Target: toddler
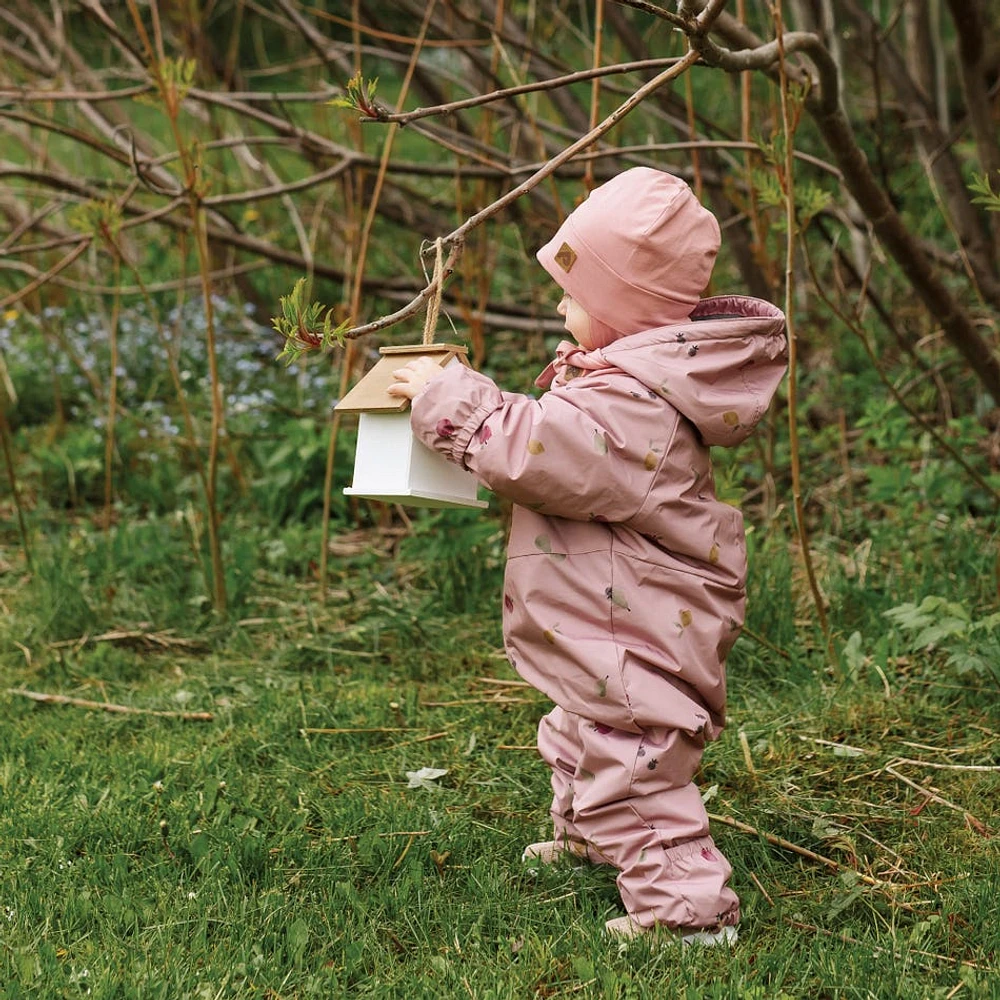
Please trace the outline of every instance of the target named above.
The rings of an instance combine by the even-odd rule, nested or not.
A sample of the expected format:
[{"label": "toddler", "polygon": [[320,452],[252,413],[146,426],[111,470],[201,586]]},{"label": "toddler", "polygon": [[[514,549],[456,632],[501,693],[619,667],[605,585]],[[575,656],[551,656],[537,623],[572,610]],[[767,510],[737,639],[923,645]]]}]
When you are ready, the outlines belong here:
[{"label": "toddler", "polygon": [[628,937],[663,925],[686,942],[734,942],[740,902],[727,884],[732,869],[709,835],[708,817],[694,779],[706,742],[718,738],[725,720],[725,660],[743,625],[746,555],[742,513],[715,497],[708,447],[740,443],[759,421],[787,367],[783,312],[767,302],[732,294],[703,299],[721,239],[717,221],[682,180],[659,170],[637,166],[593,190],[536,256],[565,294],[557,309],[575,342],[563,341],[535,384],[547,391],[538,398],[502,391],[489,378],[458,364],[442,369],[421,358],[396,371],[391,393],[412,399],[411,425],[420,439],[514,503],[503,597],[504,644],[512,666],[557,706],[539,723],[538,750],[551,769],[553,840],[527,847],[524,856],[548,863],[564,852],[615,868],[626,915],[607,921],[607,932]]}]

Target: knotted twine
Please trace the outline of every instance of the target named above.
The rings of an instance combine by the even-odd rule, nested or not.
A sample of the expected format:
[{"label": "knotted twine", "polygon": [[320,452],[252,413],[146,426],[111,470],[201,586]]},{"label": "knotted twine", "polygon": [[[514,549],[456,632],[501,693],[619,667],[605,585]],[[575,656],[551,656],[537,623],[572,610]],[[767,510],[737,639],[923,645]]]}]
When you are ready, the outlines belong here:
[{"label": "knotted twine", "polygon": [[423,333],[422,346],[427,346],[433,343],[437,323],[442,299],[444,274],[443,240],[439,237],[435,242],[435,261],[430,293],[428,300]]}]

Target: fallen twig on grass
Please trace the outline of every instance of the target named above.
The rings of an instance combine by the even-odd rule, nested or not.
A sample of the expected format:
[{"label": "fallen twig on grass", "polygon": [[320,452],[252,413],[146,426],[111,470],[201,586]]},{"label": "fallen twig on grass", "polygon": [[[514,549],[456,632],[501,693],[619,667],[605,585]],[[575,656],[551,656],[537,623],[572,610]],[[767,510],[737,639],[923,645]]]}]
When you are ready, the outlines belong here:
[{"label": "fallen twig on grass", "polygon": [[962,807],[949,801],[933,791],[896,771],[891,765],[886,765],[885,771],[926,797],[925,801],[919,805],[918,810],[923,808],[929,800],[963,814],[965,822],[983,836],[991,836],[985,824]]},{"label": "fallen twig on grass", "polygon": [[724,824],[745,833],[761,837],[769,843],[798,854],[808,859],[826,866],[835,871],[841,872],[850,871],[866,884],[880,888],[885,887],[887,883],[857,871],[835,860],[817,853],[778,836],[761,831],[750,825],[724,815],[708,813],[710,820]]},{"label": "fallen twig on grass", "polygon": [[835,752],[845,756],[861,756],[868,752],[862,748],[843,743],[799,735],[799,739],[805,742],[811,742],[823,746],[831,747]]},{"label": "fallen twig on grass", "polygon": [[[405,837],[416,838],[414,837],[429,835],[432,831],[423,830],[425,831],[409,831],[387,832],[375,834],[381,838]],[[365,834],[355,834],[340,837],[330,838],[329,842],[335,843],[340,842],[356,841],[361,838]]]},{"label": "fallen twig on grass", "polygon": [[450,735],[450,731],[443,731],[407,740],[406,740],[375,749],[382,750],[394,750],[404,746],[434,741]]},{"label": "fallen twig on grass", "polygon": [[40,703],[68,705],[76,707],[98,710],[119,714],[130,714],[179,719],[183,721],[214,721],[214,715],[209,712],[192,712],[148,709],[94,701],[62,695],[37,692],[24,689],[7,688],[8,694],[21,696]]},{"label": "fallen twig on grass", "polygon": [[744,625],[741,630],[741,634],[753,640],[768,649],[774,652],[786,660],[791,661],[792,657],[790,653],[780,648],[759,634],[748,628]]},{"label": "fallen twig on grass", "polygon": [[969,765],[938,763],[906,758],[898,758],[892,763],[897,764],[909,764],[917,766],[937,769],[972,772],[995,772],[1000,771],[1000,765]]},{"label": "fallen twig on grass", "polygon": [[[872,954],[888,954],[896,958],[903,958],[908,955],[916,955],[923,958],[932,959],[954,965],[958,965],[990,973],[996,973],[996,969],[969,961],[942,954],[907,948],[905,954],[876,946],[872,946]],[[864,947],[865,942],[845,934],[841,934],[810,924],[790,918],[785,918],[786,923],[795,928],[834,938],[844,943]]]},{"label": "fallen twig on grass", "polygon": [[408,727],[357,727],[335,728],[316,728],[309,727],[300,729],[300,733],[307,734],[340,735],[345,734],[380,733],[390,733],[410,731]]},{"label": "fallen twig on grass", "polygon": [[[807,849],[775,835],[766,833],[750,825],[724,815],[708,813],[710,820],[722,823],[745,833],[763,838],[766,842],[799,855],[827,867],[832,871],[851,874],[860,881],[874,888],[885,890],[893,890],[901,888],[890,882],[874,878],[835,860]],[[922,916],[926,916],[926,911],[893,898],[892,902],[895,907]]]},{"label": "fallen twig on grass", "polygon": [[81,648],[88,644],[103,642],[121,642],[138,641],[148,645],[166,649],[176,647],[191,649],[197,649],[203,644],[197,641],[174,636],[171,631],[149,632],[141,630],[128,630],[114,629],[98,635],[84,635],[74,639],[62,640],[50,643],[49,648],[66,648],[70,647]]},{"label": "fallen twig on grass", "polygon": [[497,694],[489,697],[463,699],[446,702],[435,702],[425,701],[420,703],[421,707],[433,707],[437,708],[456,707],[470,705],[522,704],[530,703],[529,699],[522,698],[508,697]]}]

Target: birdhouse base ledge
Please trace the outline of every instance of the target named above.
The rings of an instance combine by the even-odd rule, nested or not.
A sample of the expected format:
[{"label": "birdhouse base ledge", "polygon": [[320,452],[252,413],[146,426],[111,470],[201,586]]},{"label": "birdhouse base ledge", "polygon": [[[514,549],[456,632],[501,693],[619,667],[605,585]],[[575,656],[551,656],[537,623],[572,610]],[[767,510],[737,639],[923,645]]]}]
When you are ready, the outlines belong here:
[{"label": "birdhouse base ledge", "polygon": [[391,493],[378,493],[346,487],[342,492],[346,495],[388,503],[396,503],[406,506],[434,509],[457,508],[471,508],[482,509],[488,506],[487,501],[455,495],[425,491],[403,491]]}]

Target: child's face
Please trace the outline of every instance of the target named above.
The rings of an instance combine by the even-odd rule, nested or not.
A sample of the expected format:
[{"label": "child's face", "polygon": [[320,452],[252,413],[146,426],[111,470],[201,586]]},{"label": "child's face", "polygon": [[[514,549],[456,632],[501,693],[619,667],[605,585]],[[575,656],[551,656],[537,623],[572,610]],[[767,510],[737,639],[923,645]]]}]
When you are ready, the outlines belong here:
[{"label": "child's face", "polygon": [[557,307],[557,313],[565,318],[565,328],[576,340],[579,345],[587,350],[593,350],[590,317],[578,303],[567,294],[565,294]]}]

